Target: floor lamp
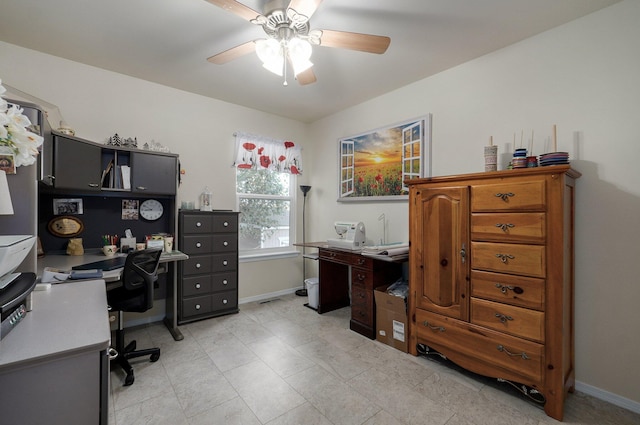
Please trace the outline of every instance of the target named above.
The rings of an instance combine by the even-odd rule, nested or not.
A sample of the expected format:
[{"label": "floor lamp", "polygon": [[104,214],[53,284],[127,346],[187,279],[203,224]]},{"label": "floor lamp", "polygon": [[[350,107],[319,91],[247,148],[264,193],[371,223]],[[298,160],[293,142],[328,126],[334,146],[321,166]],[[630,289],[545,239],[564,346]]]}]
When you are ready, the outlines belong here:
[{"label": "floor lamp", "polygon": [[305,230],[306,200],[307,194],[310,190],[312,186],[304,185],[300,185],[300,188],[303,194],[303,214],[302,219],[303,259],[303,288],[295,291],[295,294],[299,296],[309,296],[305,285],[306,273],[306,260],[305,256],[306,252],[305,241],[306,243],[305,234]]}]

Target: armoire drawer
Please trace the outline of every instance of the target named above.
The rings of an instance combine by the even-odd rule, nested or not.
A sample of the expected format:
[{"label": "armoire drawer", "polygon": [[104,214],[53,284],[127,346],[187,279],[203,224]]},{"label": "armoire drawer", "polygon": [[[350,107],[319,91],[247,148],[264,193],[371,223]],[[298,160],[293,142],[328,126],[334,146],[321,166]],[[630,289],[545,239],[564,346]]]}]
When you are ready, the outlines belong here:
[{"label": "armoire drawer", "polygon": [[231,252],[235,253],[238,248],[238,239],[236,234],[216,234],[212,236],[212,251],[217,253],[224,252]]},{"label": "armoire drawer", "polygon": [[191,298],[186,298],[182,300],[182,317],[187,318],[193,316],[201,315],[209,313],[212,311],[212,300],[211,295],[205,295]]},{"label": "armoire drawer", "polygon": [[519,381],[530,385],[534,384],[541,385],[544,360],[544,345],[508,335],[461,321],[425,311],[421,309],[416,309],[416,328],[418,343],[432,344],[433,348],[443,352],[446,356],[449,352],[462,354],[470,358],[479,360],[490,367],[495,368],[495,375],[500,376],[499,370],[507,370],[510,374],[525,378]]},{"label": "armoire drawer", "polygon": [[544,343],[544,313],[536,310],[532,310],[524,308],[501,303],[474,298],[472,296],[471,303],[471,323],[515,336],[524,338],[538,342]]},{"label": "armoire drawer", "polygon": [[484,270],[538,277],[545,277],[546,264],[545,251],[545,246],[541,245],[508,244],[485,242],[479,242],[471,241],[471,268],[478,270]]},{"label": "armoire drawer", "polygon": [[211,264],[212,262],[211,271],[214,272],[222,272],[230,270],[237,270],[237,266],[238,260],[237,253],[233,253],[219,254],[215,254],[211,256]]},{"label": "armoire drawer", "polygon": [[471,212],[477,212],[510,211],[544,211],[546,203],[545,188],[545,184],[544,180],[536,180],[538,181],[516,182],[493,184],[471,185]]},{"label": "armoire drawer", "polygon": [[184,261],[182,265],[183,275],[185,276],[197,274],[204,274],[212,272],[212,257],[207,255],[208,256],[192,256],[188,259]]},{"label": "armoire drawer", "polygon": [[237,289],[238,282],[237,281],[237,275],[235,271],[234,272],[224,273],[216,273],[211,275],[212,283],[212,291],[217,292],[217,291],[226,290]]},{"label": "armoire drawer", "polygon": [[213,280],[211,275],[199,275],[201,276],[187,277],[182,279],[182,296],[187,297],[206,294],[212,291],[213,285]]},{"label": "armoire drawer", "polygon": [[183,246],[179,248],[188,255],[192,255],[207,254],[213,252],[213,240],[211,236],[207,235],[185,235],[183,238]]},{"label": "armoire drawer", "polygon": [[203,233],[208,233],[212,232],[214,226],[213,223],[213,219],[210,215],[204,214],[191,214],[183,216],[183,226],[182,230],[183,234],[196,233],[202,234]]},{"label": "armoire drawer", "polygon": [[471,239],[474,240],[504,241],[542,243],[545,241],[545,232],[546,226],[545,213],[473,213],[471,216]]},{"label": "armoire drawer", "polygon": [[471,296],[486,299],[538,310],[544,310],[545,290],[545,280],[543,279],[497,273],[471,270]]}]

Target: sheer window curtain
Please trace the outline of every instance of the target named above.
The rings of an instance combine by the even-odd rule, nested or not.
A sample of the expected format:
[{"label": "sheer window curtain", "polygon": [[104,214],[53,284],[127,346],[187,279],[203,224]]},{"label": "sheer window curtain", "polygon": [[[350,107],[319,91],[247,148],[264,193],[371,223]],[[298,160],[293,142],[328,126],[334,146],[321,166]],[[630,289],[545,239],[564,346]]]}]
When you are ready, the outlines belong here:
[{"label": "sheer window curtain", "polygon": [[236,155],[234,163],[234,167],[244,169],[267,170],[298,175],[302,175],[302,159],[301,148],[291,141],[274,139],[267,137],[246,133],[236,132]]}]

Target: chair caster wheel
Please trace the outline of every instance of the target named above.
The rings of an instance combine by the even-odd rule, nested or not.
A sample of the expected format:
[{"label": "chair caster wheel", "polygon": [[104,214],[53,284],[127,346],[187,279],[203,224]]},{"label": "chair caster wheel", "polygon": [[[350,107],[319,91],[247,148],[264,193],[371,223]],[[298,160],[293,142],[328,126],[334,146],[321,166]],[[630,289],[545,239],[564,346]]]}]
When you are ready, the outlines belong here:
[{"label": "chair caster wheel", "polygon": [[151,362],[155,362],[159,360],[160,356],[160,355],[158,352],[157,354],[153,354],[150,356],[150,360]]}]

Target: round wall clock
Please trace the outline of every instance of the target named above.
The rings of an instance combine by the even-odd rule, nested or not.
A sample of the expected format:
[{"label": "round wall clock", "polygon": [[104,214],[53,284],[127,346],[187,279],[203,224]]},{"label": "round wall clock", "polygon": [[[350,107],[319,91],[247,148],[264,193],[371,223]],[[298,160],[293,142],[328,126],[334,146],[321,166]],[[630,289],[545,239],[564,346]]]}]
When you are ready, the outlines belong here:
[{"label": "round wall clock", "polygon": [[153,199],[148,199],[150,200],[146,200],[140,205],[139,212],[142,217],[147,220],[152,221],[159,219],[163,214],[163,207],[161,203],[157,200]]}]

